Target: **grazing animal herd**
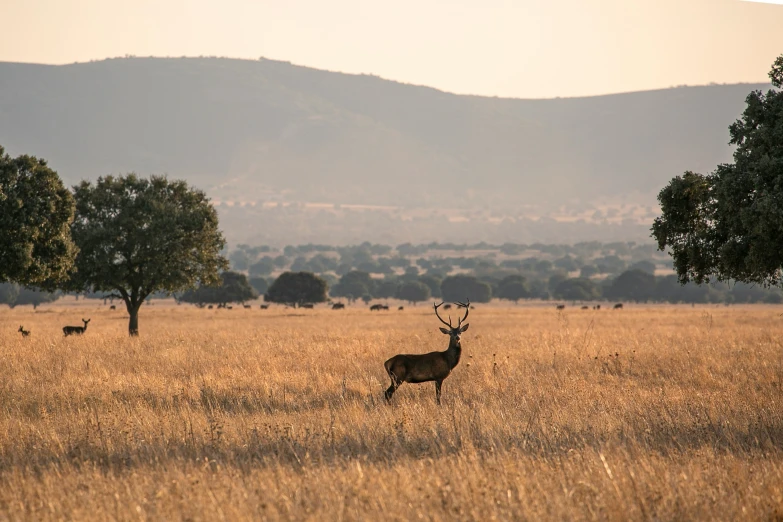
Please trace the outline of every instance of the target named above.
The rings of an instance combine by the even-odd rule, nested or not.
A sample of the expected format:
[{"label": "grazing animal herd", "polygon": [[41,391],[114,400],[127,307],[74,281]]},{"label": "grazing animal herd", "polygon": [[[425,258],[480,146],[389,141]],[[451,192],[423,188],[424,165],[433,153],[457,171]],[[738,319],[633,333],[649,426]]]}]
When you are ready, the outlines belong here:
[{"label": "grazing animal herd", "polygon": [[[470,310],[474,308],[468,299],[465,303],[459,302],[453,303],[457,308],[466,310],[464,316],[459,319],[455,327],[449,315],[447,323],[438,313],[439,307],[443,310],[450,310],[453,305],[446,303],[434,304],[435,316],[446,326],[439,329],[442,333],[449,336],[449,343],[446,351],[438,351],[422,354],[399,354],[392,357],[383,364],[391,382],[384,395],[387,402],[391,402],[392,396],[402,383],[412,383],[435,382],[436,403],[440,405],[442,383],[459,363],[462,351],[461,334],[468,330],[469,324],[464,322],[468,317]],[[62,330],[65,336],[84,334],[91,319],[82,319],[83,326],[65,326]],[[372,311],[389,311],[389,305],[375,304],[368,308]],[[332,310],[341,310],[346,308],[345,303],[337,302],[331,305]],[[30,336],[30,331],[21,326],[18,331],[24,337]],[[306,302],[300,308],[313,309],[314,305]],[[622,303],[617,303],[612,307],[616,310],[624,308]],[[557,311],[566,309],[564,304],[556,304]],[[216,306],[219,308],[232,309],[232,307],[224,304]],[[267,309],[269,304],[261,304],[260,309]],[[592,310],[600,310],[600,305],[593,305]],[[585,311],[591,307],[584,305],[580,308]],[[251,305],[242,305],[246,309],[250,309]],[[405,310],[403,306],[398,306],[399,311]],[[209,310],[214,307],[209,305]]]},{"label": "grazing animal herd", "polygon": [[[556,307],[557,310],[563,310],[567,307],[566,306],[565,304],[557,304]],[[613,307],[613,309],[623,309],[623,304],[621,303],[616,303]],[[593,310],[601,310],[601,304],[597,304],[593,306],[592,307]],[[591,306],[584,305],[580,307],[583,310],[589,310]]]}]

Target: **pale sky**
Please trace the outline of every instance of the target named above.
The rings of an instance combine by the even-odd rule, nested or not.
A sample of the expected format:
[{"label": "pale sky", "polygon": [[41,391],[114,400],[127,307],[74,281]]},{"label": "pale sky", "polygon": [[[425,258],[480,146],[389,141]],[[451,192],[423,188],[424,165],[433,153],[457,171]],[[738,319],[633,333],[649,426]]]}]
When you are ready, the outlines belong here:
[{"label": "pale sky", "polygon": [[0,0],[0,61],[59,64],[121,56],[220,56],[255,59],[261,56],[317,68],[353,73],[367,73],[403,82],[430,86],[457,93],[521,97],[581,96],[700,84],[766,81],[771,62],[783,52],[783,5],[735,0],[399,0],[392,2],[361,0]]}]

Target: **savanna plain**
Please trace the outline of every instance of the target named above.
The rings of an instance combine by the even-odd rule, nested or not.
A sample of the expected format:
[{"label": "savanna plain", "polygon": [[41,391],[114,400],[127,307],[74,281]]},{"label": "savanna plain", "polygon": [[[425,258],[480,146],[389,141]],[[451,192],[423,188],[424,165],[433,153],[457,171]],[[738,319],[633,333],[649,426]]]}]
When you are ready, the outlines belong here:
[{"label": "savanna plain", "polygon": [[[387,406],[382,395],[389,383],[382,363],[394,354],[445,350],[448,341],[429,305],[378,313],[356,306],[342,311],[273,309],[210,310],[163,304],[142,307],[139,338],[128,338],[125,312],[82,303],[0,311],[0,519],[33,520],[775,520],[783,519],[783,319],[778,308],[766,306],[628,306],[620,310],[479,305],[470,313],[461,362],[443,385],[443,405],[436,406],[434,384],[403,384]],[[63,337],[61,326],[81,324],[81,317],[92,319],[84,336]],[[17,331],[20,324],[32,333],[24,339]]]}]

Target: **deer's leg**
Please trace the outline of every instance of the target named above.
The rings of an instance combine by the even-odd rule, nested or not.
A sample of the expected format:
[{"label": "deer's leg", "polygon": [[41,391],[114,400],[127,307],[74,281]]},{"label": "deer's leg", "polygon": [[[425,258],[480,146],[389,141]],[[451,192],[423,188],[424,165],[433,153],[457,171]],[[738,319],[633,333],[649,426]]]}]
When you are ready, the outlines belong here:
[{"label": "deer's leg", "polygon": [[435,380],[436,396],[436,401],[439,406],[441,403],[441,392],[442,380],[437,380],[436,382]]}]

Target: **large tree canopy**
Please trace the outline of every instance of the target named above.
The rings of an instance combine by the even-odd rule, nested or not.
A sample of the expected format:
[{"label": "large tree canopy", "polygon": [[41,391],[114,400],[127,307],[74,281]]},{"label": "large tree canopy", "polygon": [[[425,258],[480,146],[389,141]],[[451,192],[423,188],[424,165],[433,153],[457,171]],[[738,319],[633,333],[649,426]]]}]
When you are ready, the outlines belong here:
[{"label": "large tree canopy", "polygon": [[[713,276],[720,280],[733,280],[766,285],[780,284],[783,261],[783,91],[771,89],[765,94],[759,91],[751,92],[746,99],[747,106],[741,118],[730,126],[731,144],[735,145],[734,164],[720,164],[712,174],[705,175],[689,172],[675,178],[658,195],[663,214],[653,223],[652,232],[660,249],[670,248],[679,281],[685,283],[691,280],[701,284]],[[783,54],[775,62],[769,75],[775,88],[783,87]]]},{"label": "large tree canopy", "polygon": [[258,297],[258,293],[250,283],[246,275],[241,273],[230,271],[226,271],[221,274],[221,284],[218,286],[209,286],[203,285],[187,291],[181,296],[180,301],[188,303],[193,303],[199,305],[212,304],[243,303]]},{"label": "large tree canopy", "polygon": [[85,181],[75,187],[76,218],[72,227],[73,238],[80,250],[76,260],[77,271],[70,286],[75,289],[111,292],[122,298],[130,315],[129,334],[138,335],[138,311],[145,299],[154,292],[172,292],[183,291],[199,283],[207,285],[220,283],[220,271],[227,268],[227,260],[219,254],[226,243],[218,227],[218,216],[204,193],[190,187],[183,181],[171,181],[164,177],[153,176],[148,179],[131,174],[118,177],[110,176],[99,178],[95,184]]},{"label": "large tree canopy", "polygon": [[71,194],[64,186],[57,173],[48,166],[45,160],[26,155],[11,158],[0,145],[0,282],[7,281],[50,288],[66,280],[72,267],[76,249],[71,239],[70,228],[74,213],[74,203]]},{"label": "large tree canopy", "polygon": [[323,279],[309,272],[283,272],[269,288],[264,297],[267,302],[281,303],[293,306],[300,306],[306,303],[318,303],[327,301],[327,295],[328,285]]}]

